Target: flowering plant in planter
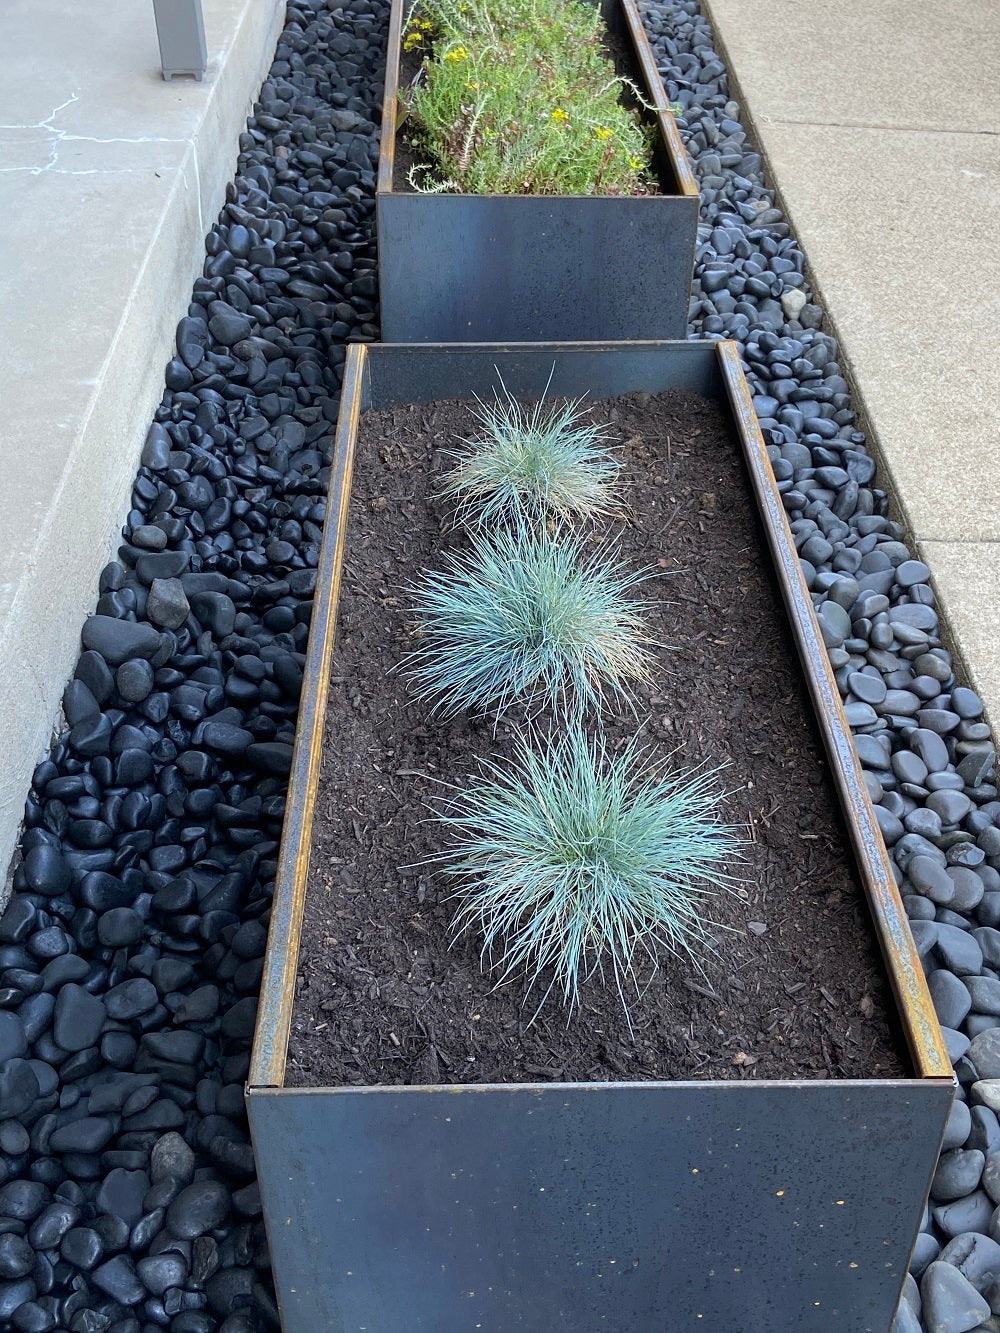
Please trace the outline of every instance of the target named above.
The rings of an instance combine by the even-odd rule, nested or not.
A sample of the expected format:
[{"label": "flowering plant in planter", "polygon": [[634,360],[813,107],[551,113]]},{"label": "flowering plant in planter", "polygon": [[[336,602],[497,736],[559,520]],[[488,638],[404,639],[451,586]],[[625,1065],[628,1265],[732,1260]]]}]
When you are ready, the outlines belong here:
[{"label": "flowering plant in planter", "polygon": [[625,100],[641,97],[634,83],[617,76],[601,38],[607,31],[600,11],[584,0],[421,0],[411,15],[402,48],[422,52],[423,62],[413,85],[402,93],[408,139],[430,162],[412,167],[408,179],[415,189],[483,194],[645,194],[656,188],[650,164],[651,132]]},{"label": "flowering plant in planter", "polygon": [[[601,339],[684,337],[698,221],[698,190],[634,0],[430,0],[413,10],[410,0],[392,0],[376,196],[382,337],[393,342]],[[604,45],[605,33],[614,45],[617,74]]]}]

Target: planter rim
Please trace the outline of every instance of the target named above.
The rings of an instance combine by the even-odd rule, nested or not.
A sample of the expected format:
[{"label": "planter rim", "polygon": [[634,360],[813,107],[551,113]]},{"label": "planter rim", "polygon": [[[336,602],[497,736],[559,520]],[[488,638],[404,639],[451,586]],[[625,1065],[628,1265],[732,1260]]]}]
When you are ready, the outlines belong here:
[{"label": "planter rim", "polygon": [[856,860],[917,1079],[955,1080],[953,1071],[844,712],[842,701],[796,552],[735,341],[650,341],[621,343],[352,344],[348,346],[328,494],[335,506],[328,508],[317,572],[317,584],[270,922],[248,1085],[255,1093],[281,1091],[365,1094],[401,1091],[495,1091],[506,1088],[537,1089],[704,1086],[727,1087],[799,1087],[842,1082],[848,1085],[909,1083],[913,1080],[686,1080],[590,1083],[388,1085],[284,1089],[284,1072],[294,999],[301,922],[305,903],[312,824],[318,786],[328,684],[331,673],[356,436],[368,359],[405,351],[408,356],[500,353],[606,352],[667,349],[683,357],[713,359],[725,391],[765,525],[768,542],[834,780],[846,814]]},{"label": "planter rim", "polygon": [[505,1094],[540,1094],[565,1095],[568,1090],[579,1093],[649,1090],[655,1092],[670,1089],[700,1089],[744,1095],[749,1091],[758,1090],[762,1092],[819,1087],[848,1090],[860,1088],[913,1088],[914,1082],[954,1084],[952,1076],[934,1075],[917,1080],[903,1077],[888,1079],[835,1079],[647,1080],[643,1081],[621,1080],[597,1082],[561,1081],[509,1083],[424,1084],[388,1085],[322,1085],[288,1088],[270,1085],[249,1085],[249,1095],[254,1098],[264,1095],[301,1096],[410,1095],[476,1093]]},{"label": "planter rim", "polygon": [[[676,195],[698,199],[699,190],[657,68],[655,59],[634,0],[618,0],[639,66],[643,93],[652,106],[661,145],[670,163],[677,185]],[[389,28],[376,193],[393,193],[393,177],[397,131],[397,103],[402,32],[406,16],[411,6],[409,0],[392,0]],[[513,198],[546,200],[553,197],[589,199],[614,198],[618,196],[586,195],[564,195],[558,196],[489,194],[479,195],[450,192],[432,196],[443,199],[453,197],[495,199]],[[637,203],[646,199],[655,200],[658,196],[634,196]]]}]

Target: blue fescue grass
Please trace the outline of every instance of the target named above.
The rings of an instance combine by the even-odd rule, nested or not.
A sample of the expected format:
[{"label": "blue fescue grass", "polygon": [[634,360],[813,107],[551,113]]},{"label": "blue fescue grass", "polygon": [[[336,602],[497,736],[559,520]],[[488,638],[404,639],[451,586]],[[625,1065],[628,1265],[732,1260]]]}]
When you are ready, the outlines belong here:
[{"label": "blue fescue grass", "polygon": [[697,959],[708,946],[704,901],[715,892],[735,889],[732,862],[740,860],[742,841],[735,829],[720,822],[716,771],[664,772],[636,738],[619,754],[610,753],[602,736],[592,737],[575,721],[546,741],[522,732],[509,768],[484,761],[482,774],[439,814],[452,845],[431,859],[460,882],[453,936],[480,935],[484,969],[496,973],[498,985],[522,974],[531,989],[545,986],[534,1017],[554,991],[570,1014],[580,1003],[580,986],[595,977],[612,982],[629,1017],[629,994],[641,994],[640,969],[656,969],[662,951]]},{"label": "blue fescue grass", "polygon": [[434,712],[446,717],[465,711],[501,710],[517,699],[534,709],[549,706],[557,713],[572,715],[598,707],[608,692],[631,707],[634,683],[650,679],[650,643],[639,608],[628,596],[650,574],[627,570],[615,544],[589,548],[584,536],[547,532],[544,527],[521,523],[488,535],[473,529],[470,550],[444,556],[444,570],[428,572],[412,591],[421,640],[401,664],[415,698],[432,701]]},{"label": "blue fescue grass", "polygon": [[620,464],[608,447],[602,427],[582,421],[581,400],[560,405],[538,402],[529,408],[521,405],[502,385],[493,404],[481,403],[474,415],[482,429],[481,437],[463,440],[464,448],[448,454],[455,464],[445,478],[441,494],[457,503],[459,519],[490,525],[553,514],[564,520],[607,517],[619,504],[615,486]]}]

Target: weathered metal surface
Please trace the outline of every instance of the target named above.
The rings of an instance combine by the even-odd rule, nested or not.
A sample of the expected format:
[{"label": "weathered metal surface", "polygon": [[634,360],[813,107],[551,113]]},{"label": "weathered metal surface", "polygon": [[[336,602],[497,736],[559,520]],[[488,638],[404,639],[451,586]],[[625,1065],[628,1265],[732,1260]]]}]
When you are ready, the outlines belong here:
[{"label": "weathered metal surface", "polygon": [[633,0],[602,0],[602,13],[633,49],[641,89],[657,131],[656,162],[663,194],[643,197],[428,194],[393,190],[400,41],[410,0],[392,0],[377,186],[377,220],[382,331],[385,341],[404,342],[684,338],[698,219],[698,190]]},{"label": "weathered metal surface", "polygon": [[643,86],[650,90],[660,133],[677,193],[698,200],[699,189],[658,70],[655,57],[644,28],[635,0],[621,0],[617,10],[611,0],[602,0],[602,14],[609,25],[621,35],[625,30],[642,74]]},{"label": "weathered metal surface", "polygon": [[310,630],[287,799],[252,1056],[250,1082],[265,1085],[281,1085],[291,1018],[315,799],[333,652],[356,434],[361,402],[362,357],[350,356],[344,374],[341,409],[336,430],[323,539],[317,569],[317,588]]},{"label": "weathered metal surface", "polygon": [[850,834],[917,1073],[923,1076],[950,1077],[952,1069],[885,846],[865,784],[838,688],[823,641],[757,419],[735,342],[717,343],[724,382],[759,505],[765,517],[764,527],[786,606]]},{"label": "weathered metal surface", "polygon": [[386,340],[398,342],[607,339],[683,337],[686,328],[696,217],[683,198],[666,198],[433,195],[391,193],[379,196],[377,220],[382,329]]},{"label": "weathered metal surface", "polygon": [[390,9],[390,17],[387,41],[386,67],[383,94],[379,157],[376,181],[377,194],[392,191],[395,160],[396,132],[398,109],[398,97],[403,29],[410,6],[403,0],[393,0]]},{"label": "weathered metal surface", "polygon": [[[955,1088],[950,1067],[860,771],[734,344],[649,342],[618,345],[352,346],[348,352],[324,538],[248,1093],[251,1126],[285,1333],[339,1330],[543,1332],[555,1324],[582,1333],[712,1329],[750,1333],[887,1333]],[[895,1081],[679,1083],[290,1090],[282,1087],[346,524],[355,433],[361,411],[448,396],[490,395],[500,376],[513,394],[606,395],[682,387],[729,402],[877,927],[918,1078]]]},{"label": "weathered metal surface", "polygon": [[523,396],[536,396],[601,397],[638,391],[657,392],[666,385],[717,398],[721,391],[719,365],[708,344],[693,342],[631,341],[625,356],[618,355],[622,345],[606,342],[549,344],[522,342],[502,345],[459,343],[443,349],[417,344],[395,344],[387,355],[380,344],[370,345],[365,358],[363,411],[414,402],[428,402],[445,397],[491,397],[501,380]]},{"label": "weathered metal surface", "polygon": [[888,1333],[952,1091],[947,1081],[784,1084],[617,1084],[251,1092],[249,1110],[284,1333],[470,1333],[549,1333],[553,1328],[598,1333]]}]

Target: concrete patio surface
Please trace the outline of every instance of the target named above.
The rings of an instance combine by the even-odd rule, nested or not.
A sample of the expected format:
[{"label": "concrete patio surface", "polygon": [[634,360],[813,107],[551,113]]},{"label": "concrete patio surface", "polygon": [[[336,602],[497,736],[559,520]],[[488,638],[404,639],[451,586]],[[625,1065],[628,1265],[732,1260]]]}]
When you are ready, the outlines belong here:
[{"label": "concrete patio surface", "polygon": [[720,47],[729,61],[737,96],[767,161],[770,178],[806,253],[814,286],[827,310],[883,465],[883,478],[932,573],[953,639],[995,727],[1000,724],[1000,266],[995,255],[1000,199],[1000,9],[990,0],[947,0],[930,10],[916,0],[885,0],[877,7],[860,0],[704,0]]},{"label": "concrete patio surface", "polygon": [[98,572],[112,553],[126,511],[146,429],[158,402],[176,328],[203,260],[203,238],[222,204],[235,163],[237,138],[270,63],[285,9],[280,0],[203,0],[210,62],[204,81],[162,79],[151,0],[81,5],[62,0],[8,0],[0,17],[0,215],[4,217],[5,261],[0,271],[0,345],[5,387],[0,399],[0,441],[7,464],[7,485],[0,498],[0,873],[11,857],[33,766],[47,749],[61,694],[78,652],[80,625],[95,603]]}]

